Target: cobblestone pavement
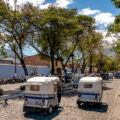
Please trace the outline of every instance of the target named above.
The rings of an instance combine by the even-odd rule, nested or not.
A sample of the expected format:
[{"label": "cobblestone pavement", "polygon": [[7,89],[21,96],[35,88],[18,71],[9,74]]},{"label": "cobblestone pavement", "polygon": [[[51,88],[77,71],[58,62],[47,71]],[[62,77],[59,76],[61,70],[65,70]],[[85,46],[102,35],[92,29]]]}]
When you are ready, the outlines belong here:
[{"label": "cobblestone pavement", "polygon": [[72,90],[68,91],[62,96],[62,100],[59,106],[58,110],[54,111],[52,114],[47,117],[41,115],[37,113],[27,114],[26,115],[23,111],[23,99],[18,99],[8,100],[8,105],[6,106],[3,105],[3,101],[0,102],[0,120],[39,120],[78,120],[120,120],[120,80],[112,80],[105,83],[104,83],[103,102],[101,108],[97,108],[96,106],[90,105],[83,105],[82,107],[78,108],[76,103],[77,97],[77,90]]}]

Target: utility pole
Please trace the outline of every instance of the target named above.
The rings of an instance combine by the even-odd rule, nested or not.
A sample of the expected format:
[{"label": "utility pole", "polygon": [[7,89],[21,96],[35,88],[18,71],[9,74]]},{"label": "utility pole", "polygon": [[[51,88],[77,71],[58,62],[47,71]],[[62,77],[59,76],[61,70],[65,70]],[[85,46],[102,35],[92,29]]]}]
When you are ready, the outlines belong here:
[{"label": "utility pole", "polygon": [[[16,63],[16,57],[17,57],[15,53],[15,64],[14,62],[15,66],[14,77],[15,80],[17,76],[17,70],[16,66],[17,68]],[[15,12],[15,18],[16,16],[16,6],[17,0],[14,0]],[[16,48],[15,47],[15,49],[16,49]]]},{"label": "utility pole", "polygon": [[74,55],[73,52],[71,58],[72,56],[72,74],[74,71]]}]

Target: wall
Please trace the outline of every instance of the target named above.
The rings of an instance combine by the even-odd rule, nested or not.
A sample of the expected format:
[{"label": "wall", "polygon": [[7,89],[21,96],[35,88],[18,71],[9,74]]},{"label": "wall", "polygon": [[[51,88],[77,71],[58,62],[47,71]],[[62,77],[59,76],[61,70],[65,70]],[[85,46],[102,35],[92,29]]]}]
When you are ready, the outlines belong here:
[{"label": "wall", "polygon": [[[13,78],[14,74],[14,65],[0,65],[0,78]],[[42,75],[40,74],[49,75],[50,73],[50,68],[46,66],[37,66],[39,67],[35,66],[27,66],[28,71],[29,75],[31,75],[31,71],[30,73],[31,69],[36,69],[37,76],[38,75]],[[17,66],[17,77],[25,77],[24,72],[22,66]]]},{"label": "wall", "polygon": [[50,61],[44,58],[45,59],[42,59],[38,56],[40,55],[35,55],[33,56],[28,56],[24,58],[25,64],[28,65],[41,66],[50,66]]}]

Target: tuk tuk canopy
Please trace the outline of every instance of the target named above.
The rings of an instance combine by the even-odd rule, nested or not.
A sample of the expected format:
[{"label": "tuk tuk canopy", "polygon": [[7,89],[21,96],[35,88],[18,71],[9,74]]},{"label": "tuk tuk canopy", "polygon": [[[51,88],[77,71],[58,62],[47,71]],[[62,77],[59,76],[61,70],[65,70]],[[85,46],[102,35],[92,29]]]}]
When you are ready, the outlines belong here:
[{"label": "tuk tuk canopy", "polygon": [[100,92],[101,94],[102,90],[102,78],[98,77],[82,77],[79,82],[78,91],[84,92],[88,92],[99,93]]},{"label": "tuk tuk canopy", "polygon": [[82,77],[79,82],[81,83],[82,82],[89,82],[94,83],[103,81],[102,80],[102,78],[100,77]]},{"label": "tuk tuk canopy", "polygon": [[57,83],[61,80],[57,77],[35,77],[28,79],[26,83],[25,93],[38,94],[53,94],[57,92]]},{"label": "tuk tuk canopy", "polygon": [[54,82],[59,82],[61,80],[57,77],[34,77],[29,79],[28,78],[27,83],[33,83],[42,84]]}]

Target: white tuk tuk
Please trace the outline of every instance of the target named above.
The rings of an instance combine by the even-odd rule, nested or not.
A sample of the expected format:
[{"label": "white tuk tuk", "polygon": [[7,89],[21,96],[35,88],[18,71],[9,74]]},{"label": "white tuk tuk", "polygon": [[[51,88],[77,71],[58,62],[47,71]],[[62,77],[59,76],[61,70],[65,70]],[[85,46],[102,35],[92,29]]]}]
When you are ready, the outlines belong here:
[{"label": "white tuk tuk", "polygon": [[53,112],[54,107],[58,105],[59,104],[58,101],[57,88],[58,86],[61,87],[60,84],[60,79],[57,77],[34,77],[29,79],[28,79],[26,83],[25,90],[25,97],[23,109],[24,112],[39,111],[43,111],[48,114]]},{"label": "white tuk tuk", "polygon": [[100,105],[102,100],[102,92],[103,94],[102,85],[103,87],[102,78],[100,77],[82,77],[79,82],[78,89],[78,96],[77,103],[79,107],[81,104],[82,103],[97,103],[97,105]]}]

